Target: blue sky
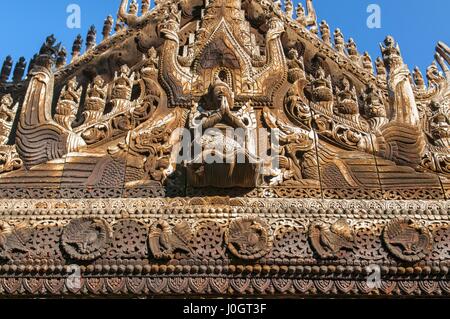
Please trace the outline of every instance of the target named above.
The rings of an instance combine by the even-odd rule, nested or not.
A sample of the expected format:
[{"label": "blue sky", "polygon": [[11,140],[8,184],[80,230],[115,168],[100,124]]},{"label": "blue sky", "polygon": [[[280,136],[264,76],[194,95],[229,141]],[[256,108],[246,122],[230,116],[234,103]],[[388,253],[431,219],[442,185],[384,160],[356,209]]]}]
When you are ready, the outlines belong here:
[{"label": "blue sky", "polygon": [[[379,55],[378,43],[382,41],[386,35],[391,34],[399,41],[406,62],[411,68],[417,65],[424,69],[432,62],[436,41],[442,40],[450,44],[450,28],[448,24],[448,12],[450,12],[450,0],[345,0],[313,0],[320,21],[325,18],[332,29],[340,27],[346,38],[353,37],[357,43],[360,51],[369,51],[373,58]],[[58,40],[62,42],[70,53],[73,40],[79,32],[84,38],[90,25],[96,25],[100,40],[103,22],[107,15],[111,14],[115,17],[120,0],[26,0],[24,1],[4,1],[0,15],[1,26],[0,31],[1,46],[0,53],[1,62],[8,55],[12,55],[15,62],[21,56],[25,56],[28,60],[37,51],[47,35],[54,33]],[[66,25],[68,14],[66,10],[69,4],[78,4],[81,8],[81,29],[69,29]],[[368,17],[367,6],[374,3],[381,7],[381,29],[368,29],[366,22]]]}]

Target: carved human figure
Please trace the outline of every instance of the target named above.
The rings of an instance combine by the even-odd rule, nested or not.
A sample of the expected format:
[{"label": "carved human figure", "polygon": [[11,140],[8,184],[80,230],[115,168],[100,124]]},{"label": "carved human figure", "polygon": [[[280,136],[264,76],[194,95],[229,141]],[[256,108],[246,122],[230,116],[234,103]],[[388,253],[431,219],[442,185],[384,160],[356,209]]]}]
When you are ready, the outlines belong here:
[{"label": "carved human figure", "polygon": [[[31,71],[29,77],[30,79],[22,108],[16,136],[16,140],[17,150],[27,169],[33,166],[47,162],[51,160],[58,159],[71,152],[76,152],[86,145],[83,139],[77,134],[73,132],[66,126],[60,124],[52,118],[52,105],[54,85],[54,78],[53,69],[60,49],[60,45],[53,46],[56,41],[54,37],[50,36],[43,45]],[[74,101],[79,101],[79,96],[76,95],[71,88],[64,94],[70,103],[74,103]]]},{"label": "carved human figure", "polygon": [[310,128],[312,123],[312,115],[311,110],[309,106],[299,95],[293,87],[288,91],[285,102],[285,107],[288,114],[300,123],[306,127]]},{"label": "carved human figure", "polygon": [[200,115],[197,120],[201,121],[203,130],[214,127],[217,124],[222,122],[234,128],[246,128],[246,126],[242,120],[233,114],[232,110],[234,106],[234,95],[227,83],[223,82],[219,77],[216,77],[214,82],[210,85],[206,99],[206,102],[204,107],[205,111],[200,113]]},{"label": "carved human figure", "polygon": [[288,78],[290,83],[294,83],[300,79],[305,77],[304,69],[305,70],[304,64],[303,57],[299,57],[299,51],[293,48],[289,50],[287,64],[289,69],[288,74]]},{"label": "carved human figure", "polygon": [[13,82],[16,83],[20,82],[25,72],[26,66],[26,61],[24,57],[21,57],[17,63],[16,63],[13,75]]},{"label": "carved human figure", "polygon": [[296,10],[297,16],[297,17],[296,21],[300,24],[305,27],[311,27],[310,31],[314,33],[318,33],[317,20],[317,16],[314,7],[312,3],[312,0],[307,0],[306,2],[307,12],[308,10],[307,15],[305,9],[301,3],[299,3]]},{"label": "carved human figure", "polygon": [[76,117],[80,101],[82,91],[82,87],[78,88],[78,84],[75,78],[71,78],[68,82],[62,91],[56,109],[56,113],[54,118],[56,122],[64,127],[69,130],[72,130],[72,124]]},{"label": "carved human figure", "polygon": [[113,27],[114,21],[113,17],[110,15],[105,19],[103,29],[102,31],[103,39],[105,39],[109,38],[110,35]]},{"label": "carved human figure", "polygon": [[94,122],[100,118],[103,114],[106,102],[107,92],[107,87],[102,77],[99,75],[96,76],[91,84],[89,84],[86,95],[86,101],[84,111],[83,113],[84,117],[84,123],[86,124]]},{"label": "carved human figure", "polygon": [[353,116],[359,115],[359,111],[358,100],[355,86],[352,85],[347,77],[344,77],[341,81],[342,88],[337,87],[337,101],[336,105],[335,112],[339,114],[352,116],[351,117],[356,120]]},{"label": "carved human figure", "polygon": [[3,83],[7,82],[11,73],[13,65],[13,60],[11,56],[7,56],[3,64],[0,75],[0,81]]},{"label": "carved human figure", "polygon": [[292,18],[293,14],[294,8],[292,0],[285,0],[285,7],[286,15],[291,18]]},{"label": "carved human figure", "polygon": [[132,94],[132,90],[134,82],[135,73],[130,74],[130,68],[125,64],[120,67],[119,71],[115,75],[111,94],[111,98],[113,105],[112,113],[121,112],[125,110],[129,105]]}]

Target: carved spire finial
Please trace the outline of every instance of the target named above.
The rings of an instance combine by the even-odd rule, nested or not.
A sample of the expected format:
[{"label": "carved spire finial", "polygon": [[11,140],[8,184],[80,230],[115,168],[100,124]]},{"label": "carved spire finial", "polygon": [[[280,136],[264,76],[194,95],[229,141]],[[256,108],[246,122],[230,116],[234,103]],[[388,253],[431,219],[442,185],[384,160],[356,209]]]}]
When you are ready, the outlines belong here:
[{"label": "carved spire finial", "polygon": [[103,39],[107,39],[110,35],[113,27],[114,21],[113,17],[110,15],[105,19],[102,33],[103,37]]},{"label": "carved spire finial", "polygon": [[26,61],[24,57],[20,57],[19,61],[16,63],[13,75],[13,82],[16,83],[20,82],[22,79],[25,72],[26,66]]},{"label": "carved spire finial", "polygon": [[137,15],[139,8],[139,6],[136,0],[132,0],[129,7],[128,13],[132,15]]},{"label": "carved spire finial", "polygon": [[94,25],[92,25],[88,31],[87,35],[86,44],[86,52],[96,46],[96,37],[97,33],[96,29]]},{"label": "carved spire finial", "polygon": [[79,55],[80,56],[83,40],[81,35],[80,33],[74,41],[72,48],[72,61],[76,59]]},{"label": "carved spire finial", "polygon": [[344,36],[340,29],[338,27],[334,32],[334,39],[335,47],[337,51],[344,54],[345,47],[345,43]]},{"label": "carved spire finial", "polygon": [[61,68],[61,67],[65,66],[66,62],[67,54],[67,49],[66,51],[65,47],[62,47],[60,51],[58,52],[58,56],[56,62],[56,66],[57,68]]},{"label": "carved spire finial", "polygon": [[150,7],[150,0],[142,0],[141,7],[141,14],[144,15],[149,11]]},{"label": "carved spire finial", "polygon": [[328,23],[324,20],[322,20],[320,24],[320,28],[322,40],[326,43],[329,44],[331,44],[331,36],[329,27]]}]

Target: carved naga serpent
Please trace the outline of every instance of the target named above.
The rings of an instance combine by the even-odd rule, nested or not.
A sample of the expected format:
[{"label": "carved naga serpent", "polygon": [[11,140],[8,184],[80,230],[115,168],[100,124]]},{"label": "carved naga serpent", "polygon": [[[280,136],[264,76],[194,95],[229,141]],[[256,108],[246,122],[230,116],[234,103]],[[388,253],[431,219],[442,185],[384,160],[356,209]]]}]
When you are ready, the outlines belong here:
[{"label": "carved naga serpent", "polygon": [[391,122],[382,129],[382,136],[378,141],[380,145],[380,154],[386,158],[394,161],[398,164],[415,166],[419,164],[425,150],[426,144],[426,139],[420,127],[420,117],[412,86],[409,79],[410,73],[401,56],[400,49],[398,45],[392,37],[388,36],[381,47],[384,59],[389,71],[388,83],[391,99],[392,107]]},{"label": "carved naga serpent", "polygon": [[75,152],[85,145],[84,139],[55,122],[52,118],[51,112],[54,86],[54,77],[52,69],[55,59],[55,53],[57,50],[53,45],[55,40],[52,36],[47,38],[46,42],[41,49],[35,65],[30,74],[30,82],[27,90],[19,120],[16,138],[17,148],[19,155],[23,161],[26,168],[30,167],[60,158],[70,152]]}]

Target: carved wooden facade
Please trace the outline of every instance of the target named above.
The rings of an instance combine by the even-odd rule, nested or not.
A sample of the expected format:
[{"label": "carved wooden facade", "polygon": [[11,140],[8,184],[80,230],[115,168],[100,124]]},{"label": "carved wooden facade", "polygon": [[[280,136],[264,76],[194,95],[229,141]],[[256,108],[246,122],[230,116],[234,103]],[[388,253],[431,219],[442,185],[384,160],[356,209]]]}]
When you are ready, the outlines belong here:
[{"label": "carved wooden facade", "polygon": [[[135,1],[122,0],[116,24],[110,16],[105,21],[102,43],[96,45],[96,28],[89,29],[84,54],[82,36],[74,40],[71,63],[66,64],[67,52],[50,35],[31,63],[25,80],[25,60],[17,62],[11,82],[12,58],[7,58],[1,72],[0,97],[0,295],[54,296],[75,295],[211,295],[299,296],[314,295],[381,295],[450,296],[448,269],[450,261],[450,48],[443,43],[437,44],[435,61],[426,71],[425,79],[419,69],[410,71],[404,63],[397,42],[389,35],[381,46],[381,57],[374,61],[367,53],[359,53],[355,41],[346,39],[338,28],[333,34],[325,20],[318,24],[312,0],[294,10],[290,0],[282,11],[280,1],[256,0],[198,0],[142,1],[141,9]],[[237,140],[224,133],[229,129],[244,132],[244,140]],[[201,151],[186,159],[181,144]],[[381,280],[372,288],[368,279],[377,268]],[[75,267],[80,273],[78,284],[70,282]],[[208,161],[209,155],[222,161]]]}]

